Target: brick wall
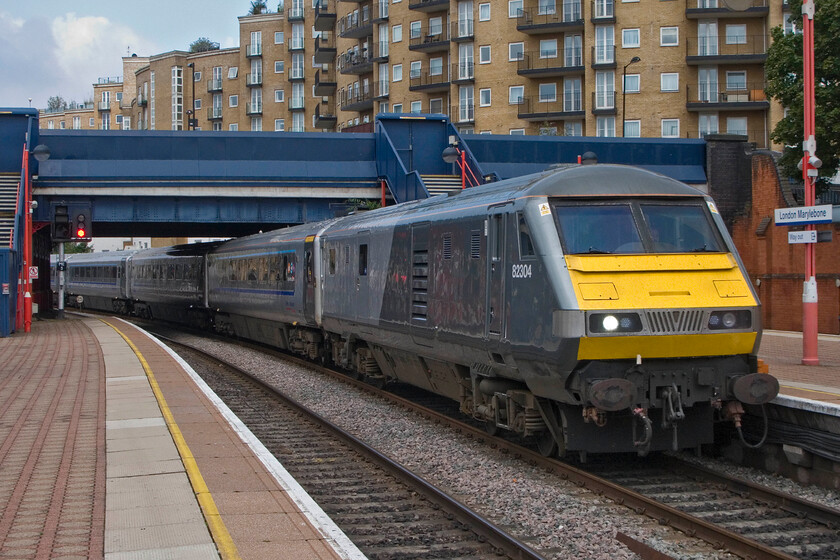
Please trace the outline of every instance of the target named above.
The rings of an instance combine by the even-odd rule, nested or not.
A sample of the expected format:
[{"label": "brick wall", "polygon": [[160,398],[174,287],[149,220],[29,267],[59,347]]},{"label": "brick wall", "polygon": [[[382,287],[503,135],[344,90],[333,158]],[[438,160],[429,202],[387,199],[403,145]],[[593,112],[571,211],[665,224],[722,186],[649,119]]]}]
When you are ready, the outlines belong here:
[{"label": "brick wall", "polygon": [[[746,150],[744,158],[736,157],[732,148],[733,142],[725,142],[723,146],[709,146],[709,187],[724,215],[724,207],[728,211],[730,231],[761,301],[764,327],[770,329],[802,331],[802,298],[805,264],[804,245],[790,245],[787,240],[788,227],[773,224],[774,209],[796,205],[789,193],[783,189],[772,155],[767,152]],[[836,287],[840,279],[840,224],[817,225],[817,230],[833,230],[834,241],[830,243],[819,243],[816,248],[819,309],[818,330],[822,333],[840,334],[840,288]],[[734,181],[733,177],[743,177],[744,171],[749,174],[750,182]]]}]

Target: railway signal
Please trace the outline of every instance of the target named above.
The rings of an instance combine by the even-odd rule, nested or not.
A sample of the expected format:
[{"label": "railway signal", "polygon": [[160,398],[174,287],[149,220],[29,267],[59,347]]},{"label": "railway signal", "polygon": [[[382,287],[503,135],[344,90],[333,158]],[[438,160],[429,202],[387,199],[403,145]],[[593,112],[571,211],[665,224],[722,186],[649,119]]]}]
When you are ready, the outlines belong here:
[{"label": "railway signal", "polygon": [[74,210],[74,223],[71,237],[75,241],[90,241],[91,237],[90,218],[90,208],[78,208]]}]

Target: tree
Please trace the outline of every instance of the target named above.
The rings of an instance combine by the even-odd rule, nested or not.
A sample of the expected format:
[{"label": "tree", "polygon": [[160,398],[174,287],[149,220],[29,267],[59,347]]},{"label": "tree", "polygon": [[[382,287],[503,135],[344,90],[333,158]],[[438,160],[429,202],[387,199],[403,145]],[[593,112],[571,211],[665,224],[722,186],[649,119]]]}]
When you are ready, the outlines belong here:
[{"label": "tree", "polygon": [[89,253],[93,252],[93,248],[90,243],[86,242],[79,242],[77,243],[65,243],[65,254],[70,254]]},{"label": "tree", "polygon": [[[816,125],[815,134],[817,146],[817,156],[824,162],[819,172],[818,188],[825,187],[827,179],[835,174],[840,163],[840,70],[840,18],[836,18],[840,10],[840,0],[817,0],[814,20]],[[778,122],[771,135],[772,140],[785,146],[783,154],[779,161],[783,171],[791,177],[801,177],[802,173],[797,167],[803,155],[804,121],[803,37],[799,32],[785,34],[781,27],[772,29],[772,43],[768,51],[765,73],[767,77],[767,94],[781,103],[787,110],[786,116]],[[791,17],[800,28],[802,0],[789,0]]]},{"label": "tree", "polygon": [[53,111],[57,111],[66,110],[68,105],[66,101],[59,95],[55,96],[48,98],[47,109]]},{"label": "tree", "polygon": [[219,43],[211,41],[209,38],[201,37],[189,45],[189,52],[193,53],[211,51],[220,49]]},{"label": "tree", "polygon": [[267,12],[267,5],[265,0],[253,0],[250,5],[250,9],[247,15],[258,15]]}]

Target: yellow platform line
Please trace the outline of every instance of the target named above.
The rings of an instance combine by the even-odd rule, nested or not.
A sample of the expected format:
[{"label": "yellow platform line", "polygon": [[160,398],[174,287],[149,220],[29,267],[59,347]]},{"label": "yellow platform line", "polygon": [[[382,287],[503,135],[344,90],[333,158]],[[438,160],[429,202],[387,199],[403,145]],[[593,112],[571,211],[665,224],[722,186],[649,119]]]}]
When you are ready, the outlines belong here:
[{"label": "yellow platform line", "polygon": [[107,321],[100,319],[116,331],[126,342],[138,358],[145,372],[163,415],[164,419],[180,455],[194,492],[199,503],[208,526],[222,558],[226,560],[240,560],[240,555],[223,521],[210,492],[201,474],[197,464],[167,404],[162,392],[150,367],[139,350],[126,335],[115,326]]},{"label": "yellow platform line", "polygon": [[831,392],[818,390],[814,389],[785,385],[780,383],[780,387],[788,389],[821,394],[830,395],[836,397],[840,397],[840,393],[836,392]]}]

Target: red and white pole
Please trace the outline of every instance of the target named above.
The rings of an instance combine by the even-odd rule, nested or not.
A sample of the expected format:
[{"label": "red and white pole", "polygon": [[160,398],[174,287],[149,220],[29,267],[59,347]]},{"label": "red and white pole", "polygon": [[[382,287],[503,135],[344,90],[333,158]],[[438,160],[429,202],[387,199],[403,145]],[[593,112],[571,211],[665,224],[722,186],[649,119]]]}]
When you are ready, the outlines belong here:
[{"label": "red and white pole", "polygon": [[[818,171],[812,163],[812,157],[816,159],[815,120],[814,36],[814,0],[804,0],[802,5],[803,23],[804,114],[804,134],[802,167],[806,206],[813,206],[815,202],[815,184]],[[806,263],[805,280],[803,288],[803,352],[802,365],[818,365],[818,300],[816,278],[816,243],[806,243]],[[816,229],[814,225],[807,225],[808,230]]]},{"label": "red and white pole", "polygon": [[23,209],[25,218],[24,231],[24,255],[23,272],[24,308],[24,332],[27,333],[31,332],[32,313],[32,302],[30,268],[33,259],[32,254],[32,219],[31,196],[31,183],[29,169],[29,153],[28,146],[25,146],[23,163],[24,171],[24,204]]}]

